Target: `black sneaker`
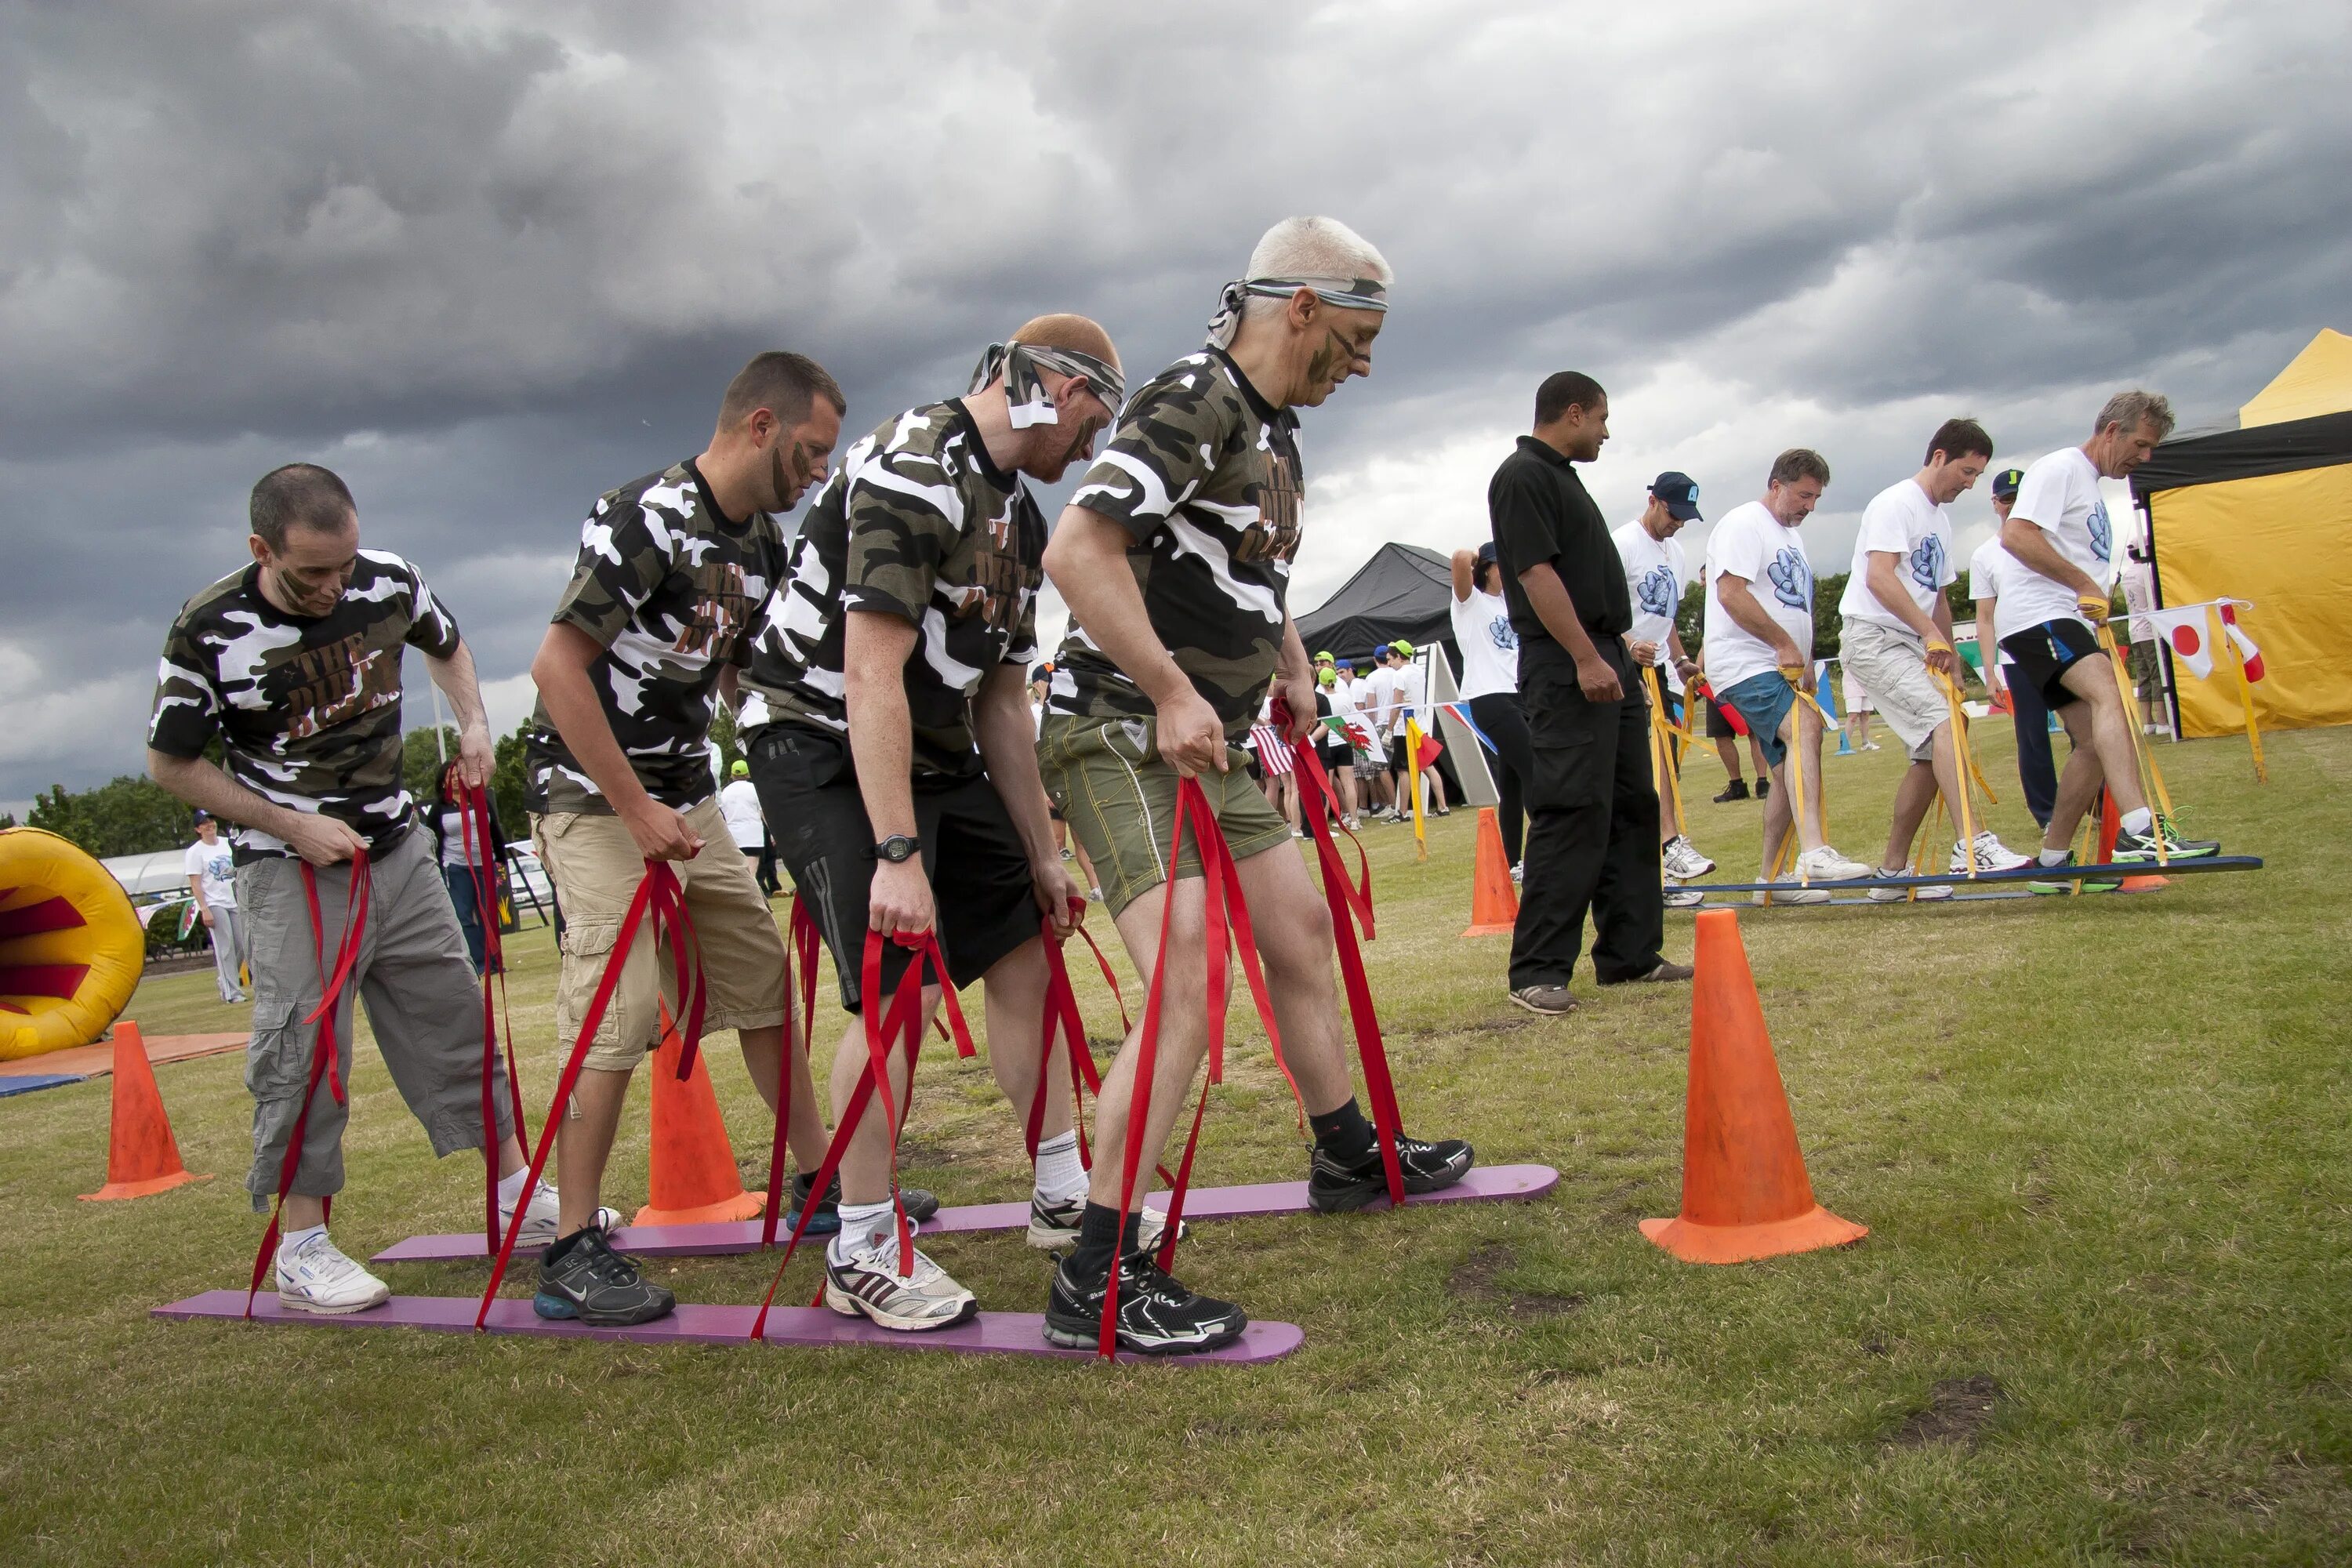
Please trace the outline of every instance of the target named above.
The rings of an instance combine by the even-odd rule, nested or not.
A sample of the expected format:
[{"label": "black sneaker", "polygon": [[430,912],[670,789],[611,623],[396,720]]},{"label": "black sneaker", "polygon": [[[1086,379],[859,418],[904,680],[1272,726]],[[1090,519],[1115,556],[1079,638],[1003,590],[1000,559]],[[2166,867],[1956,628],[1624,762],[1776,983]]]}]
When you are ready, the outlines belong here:
[{"label": "black sneaker", "polygon": [[[1357,1163],[1342,1164],[1318,1145],[1313,1152],[1307,1186],[1309,1206],[1320,1214],[1359,1210],[1388,1194],[1384,1163],[1376,1144]],[[1404,1189],[1409,1194],[1425,1194],[1454,1185],[1473,1167],[1475,1154],[1467,1141],[1450,1140],[1431,1143],[1400,1134],[1397,1147]]]},{"label": "black sneaker", "polygon": [[1715,803],[1721,804],[1748,800],[1751,797],[1744,776],[1730,779],[1724,791],[1712,798]]},{"label": "black sneaker", "polygon": [[2119,828],[2111,859],[2117,864],[2157,860],[2158,834],[2163,837],[2164,858],[2168,859],[2190,859],[2217,856],[2221,846],[2216,841],[2184,840],[2178,838],[2170,823],[2159,816],[2152,824],[2153,832],[2143,834]]},{"label": "black sneaker", "polygon": [[533,1307],[539,1318],[555,1320],[575,1320],[589,1327],[623,1327],[649,1321],[669,1315],[676,1304],[672,1291],[644,1281],[635,1262],[614,1251],[603,1231],[590,1227],[552,1245],[542,1258]]},{"label": "black sneaker", "polygon": [[[836,1174],[809,1224],[806,1234],[829,1236],[839,1231],[838,1204],[840,1197],[840,1183]],[[900,1188],[899,1193],[910,1226],[919,1226],[937,1214],[940,1205],[935,1194],[926,1190]],[[793,1178],[787,1213],[782,1226],[787,1233],[798,1226],[802,1211],[813,1187],[813,1173],[800,1173]]]},{"label": "black sneaker", "polygon": [[1771,788],[1769,778],[1759,778],[1754,790],[1754,796],[1759,800],[1769,798]]},{"label": "black sneaker", "polygon": [[[1118,1298],[1114,1318],[1118,1348],[1147,1355],[1198,1353],[1221,1348],[1239,1337],[1247,1324],[1246,1315],[1234,1304],[1200,1296],[1155,1265],[1149,1255],[1139,1250],[1126,1254],[1118,1262]],[[1108,1275],[1087,1282],[1073,1279],[1070,1259],[1065,1258],[1056,1268],[1044,1319],[1044,1333],[1049,1343],[1072,1350],[1097,1347]]]},{"label": "black sneaker", "polygon": [[[2070,848],[2064,860],[2055,865],[2040,868],[2053,879],[2032,879],[2026,883],[2029,892],[2041,896],[2072,895],[2074,886],[2073,879],[2063,879],[2063,872],[2078,862]],[[2120,880],[2109,879],[2084,879],[2081,885],[2084,893],[2111,892],[2119,889]]]}]

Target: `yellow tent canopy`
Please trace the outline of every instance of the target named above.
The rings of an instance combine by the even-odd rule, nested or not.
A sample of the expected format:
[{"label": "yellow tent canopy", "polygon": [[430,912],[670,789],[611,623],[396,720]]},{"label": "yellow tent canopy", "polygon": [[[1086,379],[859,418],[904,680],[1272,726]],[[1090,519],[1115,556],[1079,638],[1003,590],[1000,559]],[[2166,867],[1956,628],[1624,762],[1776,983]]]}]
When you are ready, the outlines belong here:
[{"label": "yellow tent canopy", "polygon": [[2250,428],[2352,410],[2352,336],[2324,328],[2259,395],[2241,407],[2241,428]]}]

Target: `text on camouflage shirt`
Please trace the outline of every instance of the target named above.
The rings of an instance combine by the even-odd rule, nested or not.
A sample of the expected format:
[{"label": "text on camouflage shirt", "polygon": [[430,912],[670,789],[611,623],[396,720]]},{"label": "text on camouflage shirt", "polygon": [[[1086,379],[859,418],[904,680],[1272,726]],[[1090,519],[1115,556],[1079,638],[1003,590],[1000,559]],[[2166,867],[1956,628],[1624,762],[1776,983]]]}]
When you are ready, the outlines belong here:
[{"label": "text on camouflage shirt", "polygon": [[1025,665],[1036,657],[1035,614],[1046,535],[1045,520],[1021,477],[996,468],[961,401],[950,399],[901,414],[856,443],[816,499],[758,628],[738,723],[746,732],[772,721],[802,722],[845,735],[845,613],[855,610],[893,615],[918,627],[919,646],[904,668],[916,773],[970,777],[982,768],[971,721],[971,700],[986,673],[1003,664]]},{"label": "text on camouflage shirt", "polygon": [[[1301,472],[1295,413],[1266,404],[1222,349],[1213,347],[1181,359],[1134,394],[1108,446],[1073,495],[1070,501],[1122,525],[1134,538],[1127,555],[1154,630],[1181,671],[1237,739],[1255,717],[1276,671],[1282,644],[1288,579],[1301,539]],[[1156,707],[1075,622],[1056,658],[1049,701],[1053,711],[1087,717],[1152,717]]]},{"label": "text on camouflage shirt", "polygon": [[[579,628],[605,648],[588,671],[614,738],[649,796],[681,810],[714,794],[706,742],[714,688],[724,666],[747,662],[751,627],[764,609],[784,552],[774,518],[759,511],[740,523],[723,517],[691,458],[604,494],[585,523],[573,574],[551,619]],[[525,800],[534,812],[605,814],[613,808],[576,762],[549,718],[543,700],[533,712]]]},{"label": "text on camouflage shirt", "polygon": [[[275,805],[333,816],[370,841],[408,821],[412,803],[401,779],[402,650],[413,645],[436,659],[451,657],[460,641],[457,626],[409,562],[389,552],[359,550],[349,584],[329,614],[314,618],[286,615],[267,602],[255,566],[217,582],[187,602],[167,635],[151,721],[149,745],[166,755],[195,759],[217,732],[223,741],[230,776]],[[281,839],[240,825],[232,837],[239,856],[289,853]]]}]

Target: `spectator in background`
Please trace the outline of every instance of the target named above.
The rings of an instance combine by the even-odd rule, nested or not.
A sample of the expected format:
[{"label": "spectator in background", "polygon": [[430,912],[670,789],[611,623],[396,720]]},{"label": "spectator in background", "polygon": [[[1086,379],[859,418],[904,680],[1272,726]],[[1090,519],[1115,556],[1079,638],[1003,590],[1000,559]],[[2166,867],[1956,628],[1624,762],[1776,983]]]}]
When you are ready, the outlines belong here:
[{"label": "spectator in background", "polygon": [[1391,650],[1383,647],[1375,651],[1373,669],[1358,683],[1360,711],[1371,746],[1367,760],[1372,764],[1370,772],[1360,775],[1369,788],[1370,815],[1375,821],[1397,821],[1399,799],[1389,766],[1388,738],[1396,717],[1400,682]]},{"label": "spectator in background", "polygon": [[2004,577],[2017,570],[2016,563],[2000,543],[1999,532],[2009,518],[2024,470],[2010,467],[1990,480],[1991,501],[1996,519],[1995,535],[1974,552],[1969,562],[1969,591],[1975,602],[1978,642],[1989,691],[2008,693],[2017,745],[2020,782],[2029,810],[2039,825],[2046,830],[2056,795],[2056,775],[2050,738],[2050,712],[2038,689],[2030,682],[2011,682],[2014,658],[1999,646],[1998,605]]},{"label": "spectator in background", "polygon": [[1457,551],[1452,555],[1452,626],[1463,658],[1462,698],[1495,766],[1498,802],[1497,816],[1504,852],[1515,882],[1520,880],[1525,822],[1524,789],[1533,772],[1532,746],[1526,714],[1517,689],[1518,637],[1512,626],[1494,543],[1490,541],[1475,551]]},{"label": "spectator in background", "polygon": [[1318,663],[1317,714],[1318,721],[1314,739],[1317,756],[1331,782],[1334,809],[1341,826],[1350,832],[1358,830],[1355,752],[1345,733],[1347,724],[1355,721],[1352,710],[1341,710],[1337,697],[1340,678],[1334,663]]},{"label": "spectator in background", "polygon": [[1871,717],[1875,711],[1875,705],[1865,684],[1844,660],[1840,659],[1840,674],[1844,710],[1843,724],[1848,744],[1853,752],[1857,752],[1879,749],[1878,743],[1870,739]]},{"label": "spectator in background", "polygon": [[1408,754],[1408,723],[1417,727],[1424,737],[1433,732],[1433,710],[1429,700],[1429,671],[1411,643],[1400,639],[1381,651],[1392,673],[1395,694],[1390,734],[1390,756],[1398,820],[1410,822],[1412,813],[1412,791],[1419,790],[1425,816],[1443,816],[1450,814],[1447,794],[1434,763],[1423,764],[1418,758]]},{"label": "spectator in background", "polygon": [[[1636,667],[1657,668],[1668,721],[1673,719],[1673,699],[1683,695],[1685,679],[1697,673],[1697,666],[1684,651],[1675,622],[1687,574],[1685,555],[1675,537],[1689,521],[1701,521],[1697,484],[1683,472],[1668,470],[1655,477],[1643,514],[1612,531],[1612,539],[1622,564],[1634,615],[1628,644]],[[1676,883],[1696,880],[1715,869],[1716,864],[1691,843],[1676,810],[1675,793],[1664,779],[1656,780],[1664,875]],[[1672,907],[1696,907],[1703,896],[1676,888],[1666,894]],[[1679,758],[1669,755],[1666,760],[1678,773]]]},{"label": "spectator in background", "polygon": [[782,891],[772,841],[767,832],[756,788],[750,777],[748,763],[739,759],[730,765],[729,783],[719,792],[719,806],[732,842],[741,856],[755,862],[755,878],[764,894],[772,899]]},{"label": "spectator in background", "polygon": [[2140,703],[2139,721],[2146,734],[2170,734],[2169,724],[2158,717],[2160,670],[2155,626],[2148,613],[2156,607],[2152,566],[2146,544],[2134,541],[2126,545],[2126,561],[2120,572],[2120,584],[2126,607],[2129,645],[2127,662]]},{"label": "spectator in background", "polygon": [[496,919],[496,910],[484,910],[479,902],[478,872],[487,861],[495,870],[505,838],[492,807],[488,840],[486,845],[478,821],[469,830],[463,806],[462,773],[455,763],[443,769],[427,824],[436,839],[437,861],[466,942],[469,961],[478,976],[484,971],[487,948],[485,919]]},{"label": "spectator in background", "polygon": [[221,838],[216,821],[201,809],[194,814],[197,840],[186,849],[184,862],[197,915],[209,934],[221,1000],[226,1004],[241,1005],[247,1000],[243,983],[245,947],[236,903],[232,848]]}]

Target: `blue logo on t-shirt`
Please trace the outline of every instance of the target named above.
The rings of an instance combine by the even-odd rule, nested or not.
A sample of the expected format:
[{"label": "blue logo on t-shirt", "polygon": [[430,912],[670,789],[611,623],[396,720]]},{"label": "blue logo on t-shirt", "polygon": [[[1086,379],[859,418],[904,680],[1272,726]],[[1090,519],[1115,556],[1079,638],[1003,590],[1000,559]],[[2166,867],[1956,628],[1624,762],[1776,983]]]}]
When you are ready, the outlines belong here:
[{"label": "blue logo on t-shirt", "polygon": [[2112,534],[2110,521],[2103,500],[2095,502],[2085,520],[2093,547],[2099,560],[2104,563],[2111,561]]},{"label": "blue logo on t-shirt", "polygon": [[1491,617],[1487,629],[1490,640],[1496,649],[1506,652],[1516,652],[1520,643],[1507,616],[1503,615]]},{"label": "blue logo on t-shirt", "polygon": [[1792,609],[1811,612],[1813,583],[1808,561],[1800,551],[1790,545],[1779,550],[1767,568],[1766,575],[1780,603]]},{"label": "blue logo on t-shirt", "polygon": [[1636,595],[1641,610],[1647,615],[1672,616],[1676,609],[1676,582],[1671,567],[1662,563],[1651,567],[1640,580]]},{"label": "blue logo on t-shirt", "polygon": [[1945,547],[1940,534],[1931,533],[1923,538],[1914,548],[1909,558],[1910,570],[1915,580],[1921,587],[1932,591],[1940,585],[1946,559]]}]

